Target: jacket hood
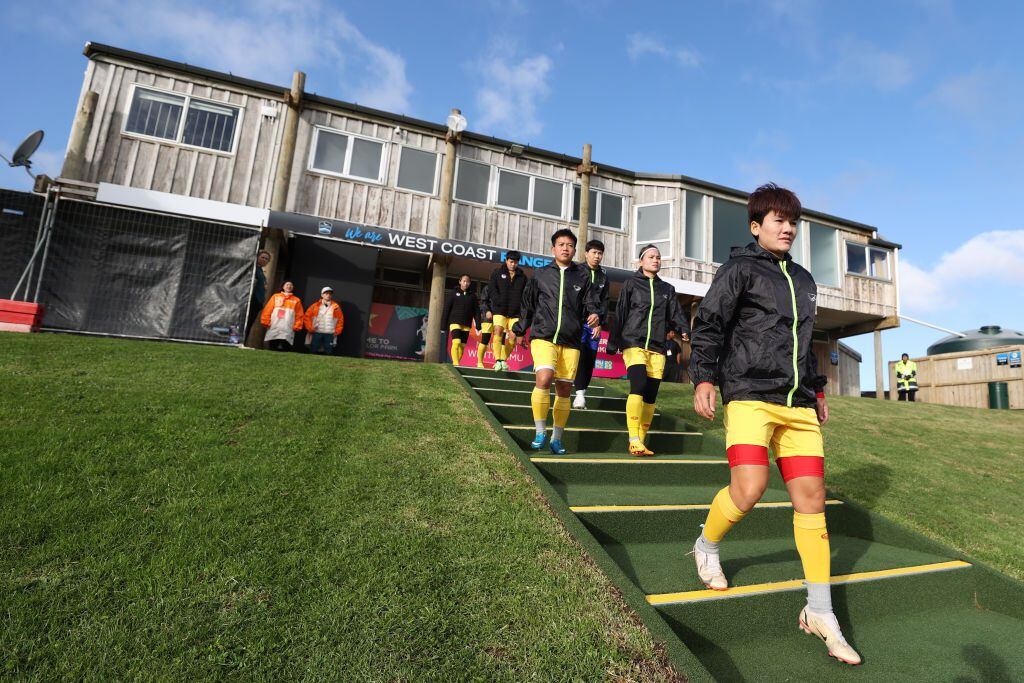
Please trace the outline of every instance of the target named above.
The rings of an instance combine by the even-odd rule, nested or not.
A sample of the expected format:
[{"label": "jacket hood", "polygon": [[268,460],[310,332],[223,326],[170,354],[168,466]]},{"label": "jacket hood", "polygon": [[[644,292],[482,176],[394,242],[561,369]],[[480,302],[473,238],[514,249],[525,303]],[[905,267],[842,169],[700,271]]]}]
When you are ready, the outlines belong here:
[{"label": "jacket hood", "polygon": [[778,261],[783,260],[788,261],[792,260],[791,254],[787,252],[783,259],[781,259],[762,247],[758,242],[754,241],[742,247],[733,247],[730,252],[730,258],[767,258],[771,260]]}]

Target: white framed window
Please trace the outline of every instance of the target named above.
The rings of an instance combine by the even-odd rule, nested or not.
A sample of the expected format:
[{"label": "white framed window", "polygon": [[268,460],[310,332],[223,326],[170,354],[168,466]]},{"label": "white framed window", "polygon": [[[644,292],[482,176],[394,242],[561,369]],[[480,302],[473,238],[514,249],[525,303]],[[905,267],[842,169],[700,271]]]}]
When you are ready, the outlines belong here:
[{"label": "white framed window", "polygon": [[889,250],[853,242],[846,242],[846,273],[883,280],[891,280]]},{"label": "white framed window", "polygon": [[414,192],[434,195],[437,191],[438,168],[440,156],[439,154],[410,147],[402,146],[400,152],[398,177],[396,183],[397,187]]},{"label": "white framed window", "polygon": [[456,200],[477,204],[488,205],[490,191],[491,165],[459,157],[457,161],[454,194]]},{"label": "white framed window", "polygon": [[833,287],[840,287],[839,247],[838,231],[834,228],[810,221],[808,235],[810,271],[818,285]]},{"label": "white framed window", "polygon": [[658,248],[663,258],[670,258],[672,254],[672,233],[674,202],[662,202],[658,203],[634,205],[634,222],[635,226],[633,246],[631,258],[635,258],[638,248],[651,243]]},{"label": "white framed window", "polygon": [[[617,230],[624,230],[625,220],[626,201],[624,196],[591,188],[589,192],[590,202],[590,216],[588,222],[591,226]],[[571,219],[575,222],[579,221],[581,194],[581,186],[573,184],[572,208]]]},{"label": "white framed window", "polygon": [[712,259],[714,263],[722,264],[729,260],[732,247],[744,246],[755,240],[749,229],[747,205],[715,197],[714,196],[712,210]]},{"label": "white framed window", "polygon": [[564,214],[565,183],[524,174],[504,169],[498,169],[496,205],[500,207],[557,218],[562,218]]},{"label": "white framed window", "polygon": [[200,99],[180,93],[133,84],[129,108],[122,130],[124,134],[222,153],[234,154],[237,144],[237,131],[243,114],[239,107],[216,101]]},{"label": "white framed window", "polygon": [[307,170],[379,184],[383,183],[386,170],[386,141],[364,137],[325,127],[315,126]]},{"label": "white framed window", "polygon": [[691,190],[686,190],[685,199],[685,237],[684,254],[686,258],[705,262],[705,195]]}]

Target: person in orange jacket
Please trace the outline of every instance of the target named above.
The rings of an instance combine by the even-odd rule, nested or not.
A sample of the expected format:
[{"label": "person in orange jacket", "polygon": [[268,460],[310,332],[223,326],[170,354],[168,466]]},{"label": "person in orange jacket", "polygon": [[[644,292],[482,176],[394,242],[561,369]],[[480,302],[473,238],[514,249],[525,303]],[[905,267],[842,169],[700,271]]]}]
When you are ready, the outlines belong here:
[{"label": "person in orange jacket", "polygon": [[305,329],[312,334],[312,340],[310,344],[310,351],[315,354],[331,354],[343,329],[344,323],[344,315],[339,305],[332,301],[333,289],[326,285],[321,291],[321,299],[309,306],[305,314]]},{"label": "person in orange jacket", "polygon": [[294,333],[303,328],[303,310],[301,302],[298,297],[294,295],[294,286],[292,282],[288,281],[282,285],[282,290],[271,297],[266,304],[261,315],[261,323],[268,328],[265,338],[265,343],[271,350],[282,351],[291,350],[294,340]]}]

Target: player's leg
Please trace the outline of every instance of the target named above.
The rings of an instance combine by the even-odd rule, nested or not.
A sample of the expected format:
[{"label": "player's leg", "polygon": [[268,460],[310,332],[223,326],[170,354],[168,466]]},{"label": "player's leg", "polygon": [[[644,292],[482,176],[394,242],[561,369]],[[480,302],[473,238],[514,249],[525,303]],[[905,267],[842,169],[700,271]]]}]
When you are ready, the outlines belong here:
[{"label": "player's leg", "polygon": [[533,358],[535,371],[535,386],[531,395],[531,403],[535,425],[535,438],[531,445],[534,450],[538,450],[544,447],[547,442],[547,436],[546,432],[547,418],[551,403],[550,396],[550,389],[554,376],[556,357],[555,359],[554,345],[543,340],[531,340],[531,354]]},{"label": "player's leg", "polygon": [[656,399],[664,373],[666,361],[666,356],[655,353],[648,353],[646,360],[647,383],[644,390],[640,434],[641,443],[647,444],[647,434],[652,423],[655,410]]},{"label": "player's leg", "polygon": [[643,397],[648,381],[644,351],[634,347],[623,350],[623,356],[627,371],[630,388],[625,407],[628,435],[628,450],[630,454],[640,456],[654,455],[642,442],[640,435],[643,413]]},{"label": "player's leg", "polygon": [[512,355],[514,348],[511,331],[516,322],[518,322],[518,317],[513,318],[507,318],[505,328],[505,333],[502,338],[503,340],[503,356],[502,361],[504,370],[508,370],[507,360]]},{"label": "player's leg", "polygon": [[573,385],[575,392],[575,398],[573,402],[573,408],[582,409],[586,409],[585,397],[585,393],[591,381],[596,361],[597,350],[584,341],[583,345],[580,351],[580,358],[579,365]]},{"label": "player's leg", "polygon": [[478,344],[477,357],[477,368],[484,368],[484,356],[490,344],[493,328],[492,322],[482,322],[480,328],[480,339]]},{"label": "player's leg", "polygon": [[492,353],[494,357],[494,361],[493,370],[502,370],[503,360],[504,339],[506,328],[506,319],[504,316],[497,315],[493,316]]},{"label": "player's leg", "polygon": [[579,350],[559,345],[554,347],[556,352],[555,373],[555,398],[552,411],[553,421],[553,427],[550,448],[553,453],[561,455],[567,453],[562,444],[562,437],[569,418],[571,407],[570,397],[574,378],[578,368],[579,356]]},{"label": "player's leg", "polygon": [[458,366],[460,363],[465,344],[468,339],[468,330],[456,323],[451,323],[449,330],[449,334],[452,340],[451,345],[451,360],[453,365]]},{"label": "player's leg", "polygon": [[794,537],[803,568],[807,587],[807,606],[800,612],[799,625],[806,633],[818,635],[827,645],[829,654],[848,664],[860,664],[859,654],[846,641],[832,609],[831,596],[830,546],[825,514],[824,455],[820,430],[814,408],[780,408],[792,416],[776,433],[777,464],[787,487],[794,511],[793,517]]}]

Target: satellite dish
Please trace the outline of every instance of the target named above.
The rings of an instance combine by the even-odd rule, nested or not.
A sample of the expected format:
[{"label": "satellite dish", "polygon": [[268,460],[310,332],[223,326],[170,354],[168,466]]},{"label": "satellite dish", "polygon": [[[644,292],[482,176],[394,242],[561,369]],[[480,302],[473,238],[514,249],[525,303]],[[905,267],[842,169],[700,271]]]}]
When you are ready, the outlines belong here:
[{"label": "satellite dish", "polygon": [[36,151],[40,145],[44,137],[44,132],[40,129],[31,134],[19,145],[14,154],[11,161],[0,155],[0,157],[7,161],[10,167],[14,167],[23,166],[32,178],[36,177],[30,172],[31,164],[30,158]]}]

